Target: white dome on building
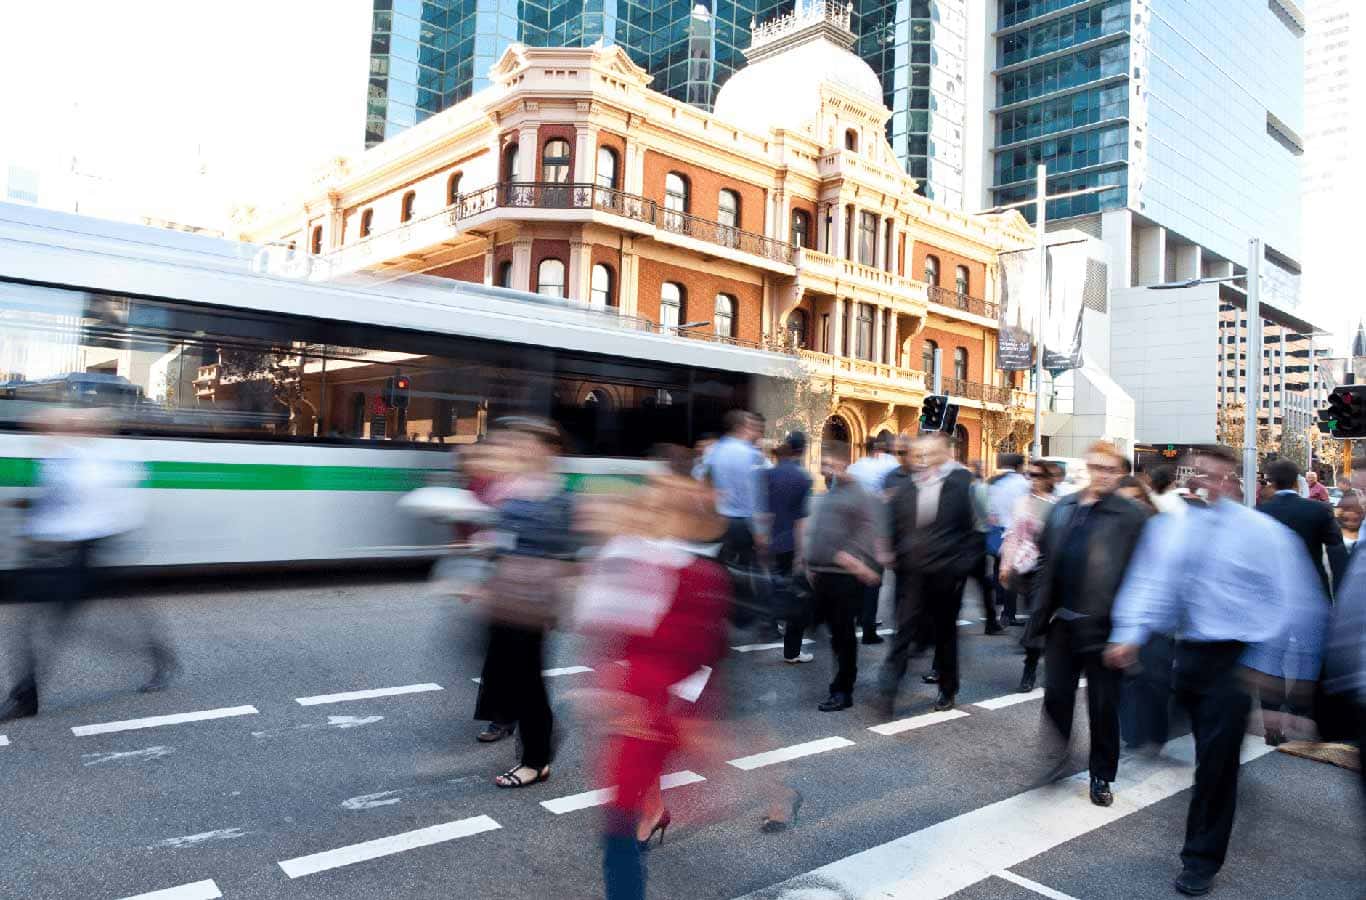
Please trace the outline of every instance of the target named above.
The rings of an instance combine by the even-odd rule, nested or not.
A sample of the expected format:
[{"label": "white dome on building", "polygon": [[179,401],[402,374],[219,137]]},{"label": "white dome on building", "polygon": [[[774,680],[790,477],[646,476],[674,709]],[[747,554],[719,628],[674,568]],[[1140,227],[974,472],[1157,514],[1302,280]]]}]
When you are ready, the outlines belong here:
[{"label": "white dome on building", "polygon": [[854,36],[848,30],[849,8],[820,0],[755,28],[749,64],[732,75],[719,90],[714,108],[715,115],[752,130],[779,128],[791,131],[808,130],[818,119],[821,109],[821,85],[830,83],[878,107],[885,105],[881,83],[873,69],[849,49]]}]

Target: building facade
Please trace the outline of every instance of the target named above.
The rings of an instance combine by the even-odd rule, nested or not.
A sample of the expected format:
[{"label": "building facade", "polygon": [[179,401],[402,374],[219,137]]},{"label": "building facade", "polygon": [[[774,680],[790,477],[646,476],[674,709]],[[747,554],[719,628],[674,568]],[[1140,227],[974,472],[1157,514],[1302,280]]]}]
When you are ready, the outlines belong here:
[{"label": "building facade", "polygon": [[849,7],[819,3],[756,27],[747,65],[720,90],[712,114],[651,88],[649,75],[619,46],[550,49],[513,45],[491,70],[492,86],[358,157],[332,166],[304,198],[254,220],[242,235],[250,240],[291,242],[309,253],[315,278],[437,276],[499,285],[616,311],[644,328],[693,339],[738,342],[798,357],[808,378],[764,409],[775,432],[795,427],[860,444],[879,433],[913,433],[940,354],[942,388],[961,408],[956,446],[962,459],[992,459],[996,447],[1025,445],[1032,420],[1032,398],[995,367],[999,253],[1028,246],[1031,233],[1018,214],[969,216],[920,196],[886,139],[887,110],[877,75],[854,54]]}]

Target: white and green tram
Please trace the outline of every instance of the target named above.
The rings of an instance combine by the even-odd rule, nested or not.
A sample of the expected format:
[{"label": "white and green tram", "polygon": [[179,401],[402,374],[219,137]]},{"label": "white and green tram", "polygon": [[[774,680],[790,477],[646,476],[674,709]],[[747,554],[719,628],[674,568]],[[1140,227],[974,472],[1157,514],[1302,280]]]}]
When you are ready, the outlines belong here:
[{"label": "white and green tram", "polygon": [[[568,437],[562,465],[572,486],[641,475],[651,446],[663,442],[690,444],[720,429],[724,414],[798,373],[792,360],[778,353],[660,333],[648,323],[562,300],[437,278],[412,278],[381,284],[338,284],[273,274],[262,259],[286,251],[0,203],[0,492],[11,500],[32,489],[46,440],[29,425],[54,403],[113,409],[118,434],[99,440],[110,455],[142,463],[147,526],[110,561],[118,566],[169,567],[306,564],[430,556],[448,539],[444,527],[408,516],[396,507],[404,492],[448,478],[453,448],[479,440],[499,415],[530,412],[557,420]],[[6,505],[6,551],[12,556],[17,510]]]}]

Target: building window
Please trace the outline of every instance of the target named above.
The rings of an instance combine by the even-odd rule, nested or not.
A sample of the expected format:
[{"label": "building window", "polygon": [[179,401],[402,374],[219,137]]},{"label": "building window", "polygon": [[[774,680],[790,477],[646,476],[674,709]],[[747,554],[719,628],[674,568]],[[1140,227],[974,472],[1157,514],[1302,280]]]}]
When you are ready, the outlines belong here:
[{"label": "building window", "polygon": [[554,139],[546,142],[543,149],[542,158],[542,181],[549,183],[568,183],[570,175],[570,144],[564,139]]},{"label": "building window", "polygon": [[953,442],[952,440],[954,459],[961,464],[966,464],[968,460],[970,447],[970,437],[966,428],[962,425],[957,425],[954,431]]},{"label": "building window", "polygon": [[956,278],[955,283],[956,291],[962,295],[968,295],[970,285],[968,268],[962,265],[956,266]]},{"label": "building window", "polygon": [[873,347],[874,323],[874,309],[872,305],[866,304],[859,304],[856,313],[854,354],[857,359],[871,360]]},{"label": "building window", "polygon": [[505,260],[498,265],[496,280],[496,285],[503,288],[512,288],[512,274],[513,266],[511,260]]},{"label": "building window", "polygon": [[666,229],[678,232],[682,231],[686,222],[685,217],[690,205],[690,187],[686,178],[678,173],[671,172],[666,175],[665,186],[665,206],[666,214],[664,220]]},{"label": "building window", "polygon": [[789,340],[789,346],[802,349],[808,349],[809,316],[805,310],[798,309],[793,311],[788,320],[787,329]]},{"label": "building window", "polygon": [[926,374],[932,383],[935,372],[935,356],[938,346],[936,342],[932,340],[927,340],[923,342],[922,353],[922,369]]},{"label": "building window", "polygon": [[565,267],[563,262],[554,258],[542,259],[539,265],[537,275],[537,293],[542,295],[563,298],[565,285]]},{"label": "building window", "polygon": [[322,226],[314,226],[311,233],[310,242],[310,252],[314,255],[318,255],[322,253],[323,239]]},{"label": "building window", "polygon": [[859,225],[859,262],[871,266],[875,264],[876,250],[878,238],[878,216],[872,212],[865,211],[860,214]]},{"label": "building window", "polygon": [[454,172],[449,177],[447,183],[447,189],[446,193],[448,206],[455,204],[459,197],[461,181],[462,176],[460,172]]},{"label": "building window", "polygon": [[739,196],[734,190],[724,189],[719,192],[718,199],[718,223],[723,226],[738,229],[740,220],[740,201]]},{"label": "building window", "polygon": [[515,183],[520,177],[520,157],[518,144],[512,143],[505,149],[503,157],[503,180]]},{"label": "building window", "polygon": [[736,301],[734,297],[726,294],[718,294],[715,300],[713,324],[715,335],[730,338],[735,338],[735,319]]},{"label": "building window", "polygon": [[939,283],[939,270],[940,266],[938,258],[933,255],[927,255],[924,262],[924,280],[928,285],[937,286]]},{"label": "building window", "polygon": [[610,190],[617,190],[617,181],[618,159],[617,153],[610,147],[600,147],[598,151],[596,177],[596,183],[598,187]]},{"label": "building window", "polygon": [[373,209],[366,208],[361,214],[359,228],[359,238],[365,238],[371,235],[373,223]]},{"label": "building window", "polygon": [[613,275],[611,269],[605,264],[594,264],[591,273],[590,296],[590,307],[602,309],[613,305],[612,290]]},{"label": "building window", "polygon": [[968,353],[965,348],[959,347],[954,349],[954,378],[964,382],[968,381]]},{"label": "building window", "polygon": [[660,324],[663,328],[674,329],[680,325],[683,306],[683,291],[680,285],[670,282],[666,282],[661,286],[660,305]]},{"label": "building window", "polygon": [[802,210],[793,210],[791,217],[791,242],[795,247],[810,248],[810,217],[808,213]]},{"label": "building window", "polygon": [[857,152],[859,148],[859,136],[857,130],[852,128],[845,131],[844,140],[845,149],[853,152]]},{"label": "building window", "polygon": [[412,219],[414,213],[415,195],[415,191],[408,191],[403,196],[401,202],[400,221],[406,223]]}]

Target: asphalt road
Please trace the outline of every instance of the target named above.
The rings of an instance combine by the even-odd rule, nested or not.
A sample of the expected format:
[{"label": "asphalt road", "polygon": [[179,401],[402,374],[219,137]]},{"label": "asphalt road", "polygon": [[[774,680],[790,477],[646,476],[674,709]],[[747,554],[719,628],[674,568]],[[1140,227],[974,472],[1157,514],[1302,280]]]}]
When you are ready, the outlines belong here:
[{"label": "asphalt road", "polygon": [[[183,676],[162,694],[137,694],[144,663],[100,643],[100,635],[127,635],[129,619],[116,601],[99,604],[47,672],[39,717],[0,725],[0,898],[164,898],[590,898],[602,895],[596,811],[592,748],[566,696],[593,683],[588,650],[572,636],[555,640],[551,683],[563,742],[550,782],[520,791],[497,790],[491,777],[515,762],[512,744],[478,745],[471,716],[480,661],[476,631],[466,616],[413,581],[334,578],[162,587],[146,595],[185,664]],[[734,707],[714,751],[670,764],[682,784],[666,793],[675,824],[648,859],[651,897],[727,900],[747,895],[792,900],[863,897],[1063,898],[1171,897],[1189,792],[1188,741],[1175,740],[1161,759],[1124,759],[1110,811],[1090,806],[1082,777],[1040,789],[1039,699],[1012,695],[1021,664],[1011,639],[984,636],[971,601],[962,627],[964,683],[957,715],[929,715],[934,689],[908,682],[891,727],[869,704],[831,715],[816,711],[830,674],[828,648],[818,642],[814,665],[784,666],[777,648],[732,653],[726,668]],[[1292,897],[1356,900],[1366,896],[1361,790],[1354,773],[1274,752],[1254,738],[1247,743],[1237,830],[1216,895],[1254,900]],[[768,798],[787,783],[806,797],[796,828],[776,836],[758,832]],[[23,607],[0,607],[0,635],[12,636]],[[863,647],[861,684],[868,684],[883,647]],[[1085,717],[1080,714],[1075,771],[1084,765]],[[336,695],[390,688],[408,691],[356,698]]]}]

